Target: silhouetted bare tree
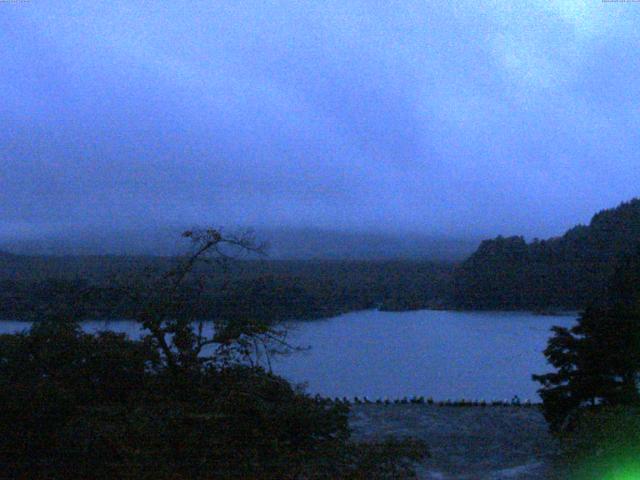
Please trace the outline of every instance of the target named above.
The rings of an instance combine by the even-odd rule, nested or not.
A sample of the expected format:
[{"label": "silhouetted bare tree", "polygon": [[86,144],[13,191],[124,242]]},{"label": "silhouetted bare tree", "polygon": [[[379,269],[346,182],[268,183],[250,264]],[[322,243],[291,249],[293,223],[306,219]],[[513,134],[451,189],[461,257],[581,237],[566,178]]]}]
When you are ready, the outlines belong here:
[{"label": "silhouetted bare tree", "polygon": [[265,359],[270,369],[272,354],[288,352],[293,349],[286,341],[287,330],[268,321],[236,316],[229,318],[218,316],[212,319],[203,318],[203,309],[198,308],[199,301],[211,293],[211,289],[225,289],[227,282],[212,284],[211,275],[218,270],[227,271],[230,263],[244,255],[265,255],[265,245],[256,241],[253,231],[246,231],[236,234],[228,234],[218,229],[195,229],[183,232],[182,237],[190,241],[190,250],[175,261],[169,269],[163,272],[148,270],[134,279],[134,284],[125,286],[135,297],[138,307],[134,316],[148,332],[151,340],[162,354],[163,361],[172,369],[182,370],[201,367],[205,363],[215,364],[245,361],[253,365]]}]

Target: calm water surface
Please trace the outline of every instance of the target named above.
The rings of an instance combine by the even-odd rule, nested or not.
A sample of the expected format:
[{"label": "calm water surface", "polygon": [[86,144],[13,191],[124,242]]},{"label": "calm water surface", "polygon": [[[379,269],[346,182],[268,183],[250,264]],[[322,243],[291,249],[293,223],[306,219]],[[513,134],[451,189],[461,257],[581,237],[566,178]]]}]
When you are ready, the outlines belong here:
[{"label": "calm water surface", "polygon": [[[538,400],[536,383],[531,381],[531,374],[550,371],[542,352],[550,335],[549,329],[554,325],[568,326],[574,323],[576,316],[542,316],[519,312],[459,312],[422,310],[410,312],[387,312],[371,311],[355,312],[324,320],[292,323],[289,340],[295,345],[311,347],[308,351],[277,359],[273,370],[294,382],[307,382],[309,392],[330,396],[366,396],[373,399],[421,395],[438,399],[510,399],[516,394],[522,399]],[[108,329],[127,333],[135,338],[141,333],[136,323],[125,321],[91,321],[83,323],[84,329],[91,332]],[[25,329],[29,326],[22,322],[0,322],[0,331],[7,333]]]},{"label": "calm water surface", "polygon": [[309,391],[331,396],[399,397],[416,395],[441,399],[510,399],[516,394],[522,399],[538,400],[536,383],[531,380],[531,374],[550,371],[543,353],[552,325],[570,326],[576,321],[574,316],[543,316],[520,312],[459,312],[426,310],[409,312],[390,312],[368,311],[351,313],[330,319],[296,325],[292,337],[297,344],[311,346],[311,350],[280,360],[275,369],[294,381],[308,381]]}]

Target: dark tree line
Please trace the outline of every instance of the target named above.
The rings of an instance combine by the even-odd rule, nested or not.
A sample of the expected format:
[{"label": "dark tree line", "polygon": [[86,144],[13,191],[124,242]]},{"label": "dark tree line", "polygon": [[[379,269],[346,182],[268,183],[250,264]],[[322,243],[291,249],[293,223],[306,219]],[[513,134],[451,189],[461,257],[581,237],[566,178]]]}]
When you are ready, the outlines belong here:
[{"label": "dark tree line", "polygon": [[[634,199],[615,208],[597,213],[588,226],[577,226],[559,237],[527,243],[523,237],[500,237],[482,242],[476,252],[459,265],[406,260],[388,261],[333,261],[329,260],[279,261],[247,259],[229,264],[223,275],[220,270],[210,270],[211,288],[201,296],[197,304],[188,305],[210,319],[220,312],[264,312],[265,316],[281,320],[322,318],[360,309],[407,310],[426,308],[486,309],[530,309],[534,310],[581,309],[595,298],[606,297],[609,279],[625,256],[633,254],[640,239],[640,200]],[[19,318],[39,317],[52,306],[64,302],[77,304],[78,318],[130,318],[135,308],[128,297],[114,287],[114,278],[126,276],[142,268],[173,269],[177,259],[144,257],[78,257],[66,258],[14,256],[0,253],[0,318]]]},{"label": "dark tree line", "polygon": [[[448,289],[451,267],[427,262],[397,261],[374,262],[368,261],[272,261],[266,260],[234,260],[229,262],[225,271],[199,266],[208,276],[207,288],[203,291],[191,279],[180,287],[185,291],[198,291],[198,296],[188,294],[183,308],[188,308],[198,315],[211,319],[220,316],[249,314],[277,320],[312,319],[333,316],[350,311],[377,308],[388,310],[409,310],[442,305]],[[77,319],[134,318],[136,305],[126,291],[118,287],[121,279],[130,277],[135,272],[147,268],[163,271],[174,269],[175,260],[165,259],[130,259],[137,268],[121,263],[122,259],[96,259],[94,264],[86,268],[78,268],[71,264],[66,272],[61,268],[48,268],[47,262],[34,269],[28,268],[32,261],[16,256],[4,276],[0,275],[0,317],[7,319],[38,319],[62,303],[73,304]]]},{"label": "dark tree line", "polygon": [[523,237],[502,237],[484,241],[473,255],[461,264],[454,275],[452,303],[457,307],[475,309],[551,309],[556,308],[581,309],[595,298],[605,298],[609,280],[623,259],[636,253],[637,246],[640,241],[640,199],[634,199],[613,209],[603,211],[595,215],[588,226],[578,226],[568,231],[561,237],[527,243]]}]

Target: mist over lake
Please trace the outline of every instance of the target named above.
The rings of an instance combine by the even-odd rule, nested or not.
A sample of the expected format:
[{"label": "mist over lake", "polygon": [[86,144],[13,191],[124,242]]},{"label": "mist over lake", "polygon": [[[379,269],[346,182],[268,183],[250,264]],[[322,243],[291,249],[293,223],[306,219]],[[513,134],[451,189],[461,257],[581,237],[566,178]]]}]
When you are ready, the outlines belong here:
[{"label": "mist over lake", "polygon": [[[538,385],[531,380],[531,374],[550,370],[542,353],[553,325],[568,326],[575,322],[575,316],[545,316],[524,312],[465,312],[425,310],[404,312],[386,312],[371,310],[350,313],[329,319],[306,322],[290,322],[289,343],[309,349],[275,359],[273,366],[275,372],[296,383],[307,383],[309,393],[332,397],[399,398],[412,395],[430,397],[437,400],[460,399],[511,400],[515,394],[521,399],[540,400],[536,392]],[[140,325],[130,321],[87,321],[82,323],[85,332],[95,332],[107,329],[126,333],[136,339],[140,334]],[[10,333],[27,328],[25,322],[0,322],[0,333]]]}]

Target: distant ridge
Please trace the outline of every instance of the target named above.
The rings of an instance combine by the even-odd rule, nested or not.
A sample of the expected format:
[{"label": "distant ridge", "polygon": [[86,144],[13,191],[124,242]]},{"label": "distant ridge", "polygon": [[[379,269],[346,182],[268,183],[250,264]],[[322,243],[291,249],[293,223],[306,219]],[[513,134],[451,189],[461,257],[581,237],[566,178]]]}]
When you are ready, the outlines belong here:
[{"label": "distant ridge", "polygon": [[19,255],[14,254],[6,251],[0,250],[0,261],[14,261],[19,259]]},{"label": "distant ridge", "polygon": [[600,211],[593,216],[589,225],[579,225],[567,231],[563,236],[527,243],[522,236],[502,237],[483,241],[475,252],[460,267],[454,275],[453,296],[454,305],[461,308],[484,309],[513,309],[582,308],[595,299],[605,295],[610,278],[619,263],[640,254],[640,198],[635,198],[614,208]]},{"label": "distant ridge", "polygon": [[[479,241],[415,234],[395,234],[339,231],[305,228],[256,229],[256,238],[268,244],[268,257],[272,259],[302,260],[306,259],[363,260],[412,259],[440,261],[461,261],[473,252]],[[182,252],[187,245],[180,235],[182,228],[147,228],[116,231],[94,231],[65,233],[39,238],[0,241],[0,249],[26,255],[132,255],[170,256]]]},{"label": "distant ridge", "polygon": [[362,260],[412,259],[439,261],[460,261],[467,257],[475,250],[480,241],[453,238],[442,236],[414,234],[395,234],[368,232],[355,232],[312,229],[288,229],[257,230],[258,236],[265,239],[270,245],[269,256],[273,258],[288,259],[311,259]]}]

